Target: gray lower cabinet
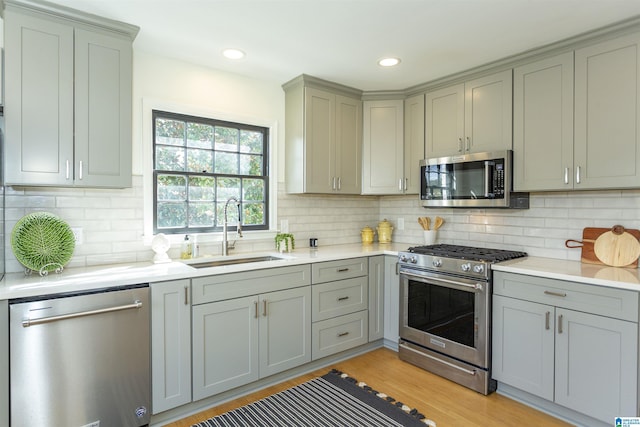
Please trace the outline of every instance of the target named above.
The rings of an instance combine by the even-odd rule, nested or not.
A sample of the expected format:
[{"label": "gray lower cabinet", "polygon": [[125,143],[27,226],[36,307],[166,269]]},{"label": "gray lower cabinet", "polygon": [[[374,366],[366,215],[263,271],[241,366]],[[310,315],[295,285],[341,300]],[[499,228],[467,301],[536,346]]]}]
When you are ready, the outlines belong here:
[{"label": "gray lower cabinet", "polygon": [[151,327],[152,403],[153,413],[156,414],[182,405],[191,402],[191,318],[190,279],[178,280],[151,284]]},{"label": "gray lower cabinet", "polygon": [[385,312],[385,256],[381,255],[377,256],[369,257],[368,275],[369,289],[368,291],[369,301],[368,307],[369,311],[369,341],[373,341],[384,337]]},{"label": "gray lower cabinet", "polygon": [[384,257],[385,268],[384,266],[384,298],[385,303],[384,308],[384,342],[386,346],[397,350],[399,339],[399,309],[400,305],[399,298],[399,285],[398,260],[397,256],[390,256],[388,255]]},{"label": "gray lower cabinet", "polygon": [[311,303],[310,266],[303,265],[214,276],[192,279],[194,302],[192,309],[193,377],[193,401],[205,398],[311,361]]},{"label": "gray lower cabinet", "polygon": [[312,292],[313,296],[311,337],[312,343],[312,358],[315,360],[365,344],[369,341],[368,323],[369,319],[369,259],[365,257],[317,263],[312,264]]},{"label": "gray lower cabinet", "polygon": [[1,300],[0,303],[0,426],[9,426],[9,409],[10,405],[9,394],[9,326],[8,300]]},{"label": "gray lower cabinet", "polygon": [[6,139],[12,143],[5,146],[5,182],[10,185],[38,185],[104,187],[131,187],[132,43],[138,31],[137,27],[78,13],[68,14],[69,9],[59,10],[50,5],[43,9],[37,3],[12,0],[4,3],[5,80],[13,83],[5,87],[5,107]]},{"label": "gray lower cabinet", "polygon": [[638,412],[638,293],[583,284],[500,272],[496,272],[493,302],[493,377],[500,382],[604,423],[609,423],[617,416],[636,416]]}]

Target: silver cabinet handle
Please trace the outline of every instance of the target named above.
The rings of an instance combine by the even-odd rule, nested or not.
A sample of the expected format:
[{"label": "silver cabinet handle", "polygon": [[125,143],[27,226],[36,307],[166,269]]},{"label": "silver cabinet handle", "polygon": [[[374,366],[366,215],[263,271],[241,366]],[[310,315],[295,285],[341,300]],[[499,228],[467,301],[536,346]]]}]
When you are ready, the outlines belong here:
[{"label": "silver cabinet handle", "polygon": [[576,168],[576,183],[579,184],[581,183],[581,174],[580,172],[581,168],[582,167],[578,166]]},{"label": "silver cabinet handle", "polygon": [[267,299],[263,300],[263,316],[266,317],[267,315],[267,300],[265,300]]},{"label": "silver cabinet handle", "polygon": [[343,297],[339,297],[338,296],[337,301],[344,301],[349,299],[349,296],[345,296]]},{"label": "silver cabinet handle", "polygon": [[341,268],[336,271],[338,272],[348,272],[349,270],[349,268]]},{"label": "silver cabinet handle", "polygon": [[545,289],[544,294],[554,296],[562,297],[566,297],[567,295],[566,293],[556,292],[546,290]]},{"label": "silver cabinet handle", "polygon": [[399,182],[398,188],[401,193],[403,189],[403,179],[401,178],[400,177]]},{"label": "silver cabinet handle", "polygon": [[548,330],[550,329],[550,311],[547,311],[545,314],[545,329]]},{"label": "silver cabinet handle", "polygon": [[67,180],[70,179],[70,163],[68,159],[66,161],[66,178]]},{"label": "silver cabinet handle", "polygon": [[558,318],[558,334],[562,334],[563,332],[563,327],[562,323],[563,319],[563,315],[559,315]]},{"label": "silver cabinet handle", "polygon": [[337,337],[343,337],[349,335],[349,332],[341,332],[343,333],[339,333],[338,332]]},{"label": "silver cabinet handle", "polygon": [[142,302],[137,299],[134,303],[130,304],[99,309],[54,316],[37,319],[27,319],[22,321],[22,326],[27,327],[56,321],[88,316],[132,309],[137,309],[142,307]]},{"label": "silver cabinet handle", "polygon": [[79,179],[82,180],[83,178],[83,162],[81,159],[79,162]]},{"label": "silver cabinet handle", "polygon": [[564,182],[565,184],[569,184],[569,169],[570,168],[566,167],[564,173]]},{"label": "silver cabinet handle", "polygon": [[458,141],[458,152],[462,152],[463,150],[463,145],[462,138],[459,138]]},{"label": "silver cabinet handle", "polygon": [[254,303],[255,313],[254,318],[258,318],[259,314],[257,313],[259,312],[258,307],[258,301],[254,301]]},{"label": "silver cabinet handle", "polygon": [[184,289],[184,305],[188,305],[188,286],[185,286]]},{"label": "silver cabinet handle", "polygon": [[332,190],[336,190],[336,177],[333,177],[332,180]]},{"label": "silver cabinet handle", "polygon": [[466,137],[466,151],[470,151],[470,137]]},{"label": "silver cabinet handle", "polygon": [[341,188],[341,177],[338,177],[337,182],[337,188],[340,192]]},{"label": "silver cabinet handle", "polygon": [[408,187],[408,178],[405,177],[404,182],[404,189],[402,190],[406,191]]}]

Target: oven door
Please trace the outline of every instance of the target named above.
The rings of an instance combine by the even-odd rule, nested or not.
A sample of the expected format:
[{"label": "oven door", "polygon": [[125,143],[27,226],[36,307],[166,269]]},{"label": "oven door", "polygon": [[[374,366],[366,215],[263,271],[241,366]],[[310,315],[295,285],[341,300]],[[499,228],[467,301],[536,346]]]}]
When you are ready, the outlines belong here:
[{"label": "oven door", "polygon": [[400,268],[400,337],[405,340],[485,369],[489,367],[489,320],[491,291],[489,282],[463,278],[455,276],[428,272],[411,268]]}]

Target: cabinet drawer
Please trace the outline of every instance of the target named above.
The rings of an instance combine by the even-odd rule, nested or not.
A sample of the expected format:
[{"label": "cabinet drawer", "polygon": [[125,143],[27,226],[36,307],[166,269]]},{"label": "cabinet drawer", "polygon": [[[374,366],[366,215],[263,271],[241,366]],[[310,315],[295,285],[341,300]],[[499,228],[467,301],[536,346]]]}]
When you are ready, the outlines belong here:
[{"label": "cabinet drawer", "polygon": [[366,309],[362,311],[314,323],[312,324],[312,361],[327,356],[364,344],[368,343],[368,313]]},{"label": "cabinet drawer", "polygon": [[368,303],[368,281],[366,276],[356,278],[325,283],[312,287],[312,319],[314,322],[367,309]]},{"label": "cabinet drawer", "polygon": [[506,296],[575,310],[634,322],[638,323],[638,293],[633,291],[605,287],[580,283],[497,271],[494,275],[494,294]]},{"label": "cabinet drawer", "polygon": [[366,257],[335,261],[331,261],[312,264],[312,283],[315,284],[363,276],[368,275],[368,262]]},{"label": "cabinet drawer", "polygon": [[311,281],[311,271],[309,265],[291,266],[257,270],[244,272],[218,275],[192,279],[193,305],[236,298],[309,285]]}]

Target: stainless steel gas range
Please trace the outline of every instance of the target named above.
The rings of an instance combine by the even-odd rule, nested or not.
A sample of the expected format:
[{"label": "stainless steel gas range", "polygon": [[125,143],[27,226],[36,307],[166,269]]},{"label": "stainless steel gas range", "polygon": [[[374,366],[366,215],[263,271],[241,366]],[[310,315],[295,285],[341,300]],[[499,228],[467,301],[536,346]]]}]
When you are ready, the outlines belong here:
[{"label": "stainless steel gas range", "polygon": [[400,358],[486,395],[496,390],[496,385],[490,376],[491,354],[491,309],[492,279],[491,264],[502,261],[526,256],[525,252],[440,244],[408,248],[407,252],[399,252],[400,280],[400,339],[399,352]]}]

